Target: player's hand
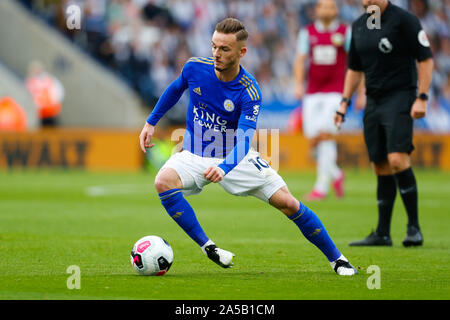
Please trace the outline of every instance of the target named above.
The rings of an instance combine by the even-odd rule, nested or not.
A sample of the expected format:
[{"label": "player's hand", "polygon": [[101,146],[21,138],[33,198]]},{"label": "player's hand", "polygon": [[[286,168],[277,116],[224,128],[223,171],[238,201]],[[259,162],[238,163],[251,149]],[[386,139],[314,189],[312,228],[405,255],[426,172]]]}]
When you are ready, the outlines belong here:
[{"label": "player's hand", "polygon": [[[344,121],[344,117],[343,116],[338,114],[339,113],[335,113],[334,118],[334,122],[336,126],[340,131],[341,127],[341,126]],[[348,105],[344,102],[342,102],[339,107],[337,111],[338,112],[345,115],[347,111]]]},{"label": "player's hand", "polygon": [[220,182],[223,179],[224,173],[222,169],[218,167],[217,167],[212,166],[205,170],[204,175],[205,179],[206,179],[214,183]]},{"label": "player's hand", "polygon": [[299,100],[301,100],[303,97],[305,93],[305,89],[303,84],[299,83],[298,82],[295,86],[294,93],[294,97]]},{"label": "player's hand", "polygon": [[145,153],[146,153],[146,148],[151,148],[155,145],[151,143],[154,132],[154,126],[151,125],[146,122],[143,128],[139,137],[141,150]]},{"label": "player's hand", "polygon": [[426,116],[427,108],[427,101],[422,100],[420,99],[416,99],[411,109],[411,117],[414,119],[418,119],[422,118]]}]

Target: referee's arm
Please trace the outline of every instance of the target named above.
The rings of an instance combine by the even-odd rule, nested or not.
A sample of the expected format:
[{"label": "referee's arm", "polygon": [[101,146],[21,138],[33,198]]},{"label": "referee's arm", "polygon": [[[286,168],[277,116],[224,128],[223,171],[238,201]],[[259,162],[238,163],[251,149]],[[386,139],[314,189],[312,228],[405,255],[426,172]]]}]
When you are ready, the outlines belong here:
[{"label": "referee's arm", "polygon": [[[344,86],[343,97],[350,100],[353,95],[358,88],[364,76],[364,72],[355,70],[348,69],[346,73],[345,81]],[[348,103],[343,100],[340,104],[338,109],[334,117],[334,122],[336,126],[340,129],[341,126],[344,120],[344,115],[346,114],[348,107]]]},{"label": "referee's arm", "polygon": [[[418,93],[428,93],[431,84],[433,68],[434,68],[434,62],[432,58],[428,58],[425,60],[418,62]],[[411,109],[411,117],[414,119],[418,119],[422,118],[426,116],[427,108],[427,101],[417,98],[414,103]]]},{"label": "referee's arm", "polygon": [[[418,94],[428,94],[431,83],[432,73],[434,67],[433,56],[430,46],[430,43],[425,32],[422,27],[418,18],[411,14],[406,14],[401,17],[402,20],[400,25],[404,36],[409,46],[409,50],[411,54],[417,62],[418,86]],[[416,99],[411,109],[411,117],[414,119],[418,119],[426,116],[427,106],[427,99]]]}]

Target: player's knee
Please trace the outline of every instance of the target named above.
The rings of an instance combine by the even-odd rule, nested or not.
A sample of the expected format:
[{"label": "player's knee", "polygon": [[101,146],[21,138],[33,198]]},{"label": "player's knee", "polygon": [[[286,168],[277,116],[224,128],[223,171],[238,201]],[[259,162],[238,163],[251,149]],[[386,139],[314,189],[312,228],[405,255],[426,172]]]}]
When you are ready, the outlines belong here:
[{"label": "player's knee", "polygon": [[333,140],[333,138],[334,138],[332,134],[327,132],[320,132],[318,138],[319,142],[321,142],[329,140]]},{"label": "player's knee", "polygon": [[389,164],[393,172],[396,173],[407,169],[410,167],[410,163],[409,158],[406,154],[396,153],[395,154],[391,154],[388,156]]},{"label": "player's knee", "polygon": [[166,180],[162,178],[158,177],[156,177],[154,183],[155,188],[158,193],[161,193],[170,190],[169,186]]},{"label": "player's knee", "polygon": [[373,163],[373,169],[376,175],[389,175],[393,174],[390,164],[388,161],[380,161],[382,162],[377,162]]},{"label": "player's knee", "polygon": [[390,161],[390,165],[391,167],[393,172],[395,173],[401,171],[402,166],[401,162],[395,160],[391,162]]},{"label": "player's knee", "polygon": [[155,179],[154,184],[155,188],[158,193],[161,193],[172,189],[177,188],[176,184],[169,178],[165,176],[160,176],[158,175]]},{"label": "player's knee", "polygon": [[176,188],[182,188],[182,184],[180,179],[177,174],[176,171],[170,168],[166,168],[159,172],[156,177],[154,183],[155,188],[158,193],[160,193]]},{"label": "player's knee", "polygon": [[289,216],[294,214],[298,211],[299,207],[299,201],[292,196],[286,187],[284,187],[280,189],[269,199],[269,203],[273,206],[281,211],[286,215]]},{"label": "player's knee", "polygon": [[292,196],[288,196],[290,197],[287,197],[285,205],[286,205],[286,209],[290,212],[294,214],[299,210],[299,201],[295,198]]},{"label": "player's knee", "polygon": [[291,195],[289,194],[282,200],[280,204],[280,208],[279,208],[285,215],[290,216],[294,215],[299,209],[300,204],[298,200]]}]

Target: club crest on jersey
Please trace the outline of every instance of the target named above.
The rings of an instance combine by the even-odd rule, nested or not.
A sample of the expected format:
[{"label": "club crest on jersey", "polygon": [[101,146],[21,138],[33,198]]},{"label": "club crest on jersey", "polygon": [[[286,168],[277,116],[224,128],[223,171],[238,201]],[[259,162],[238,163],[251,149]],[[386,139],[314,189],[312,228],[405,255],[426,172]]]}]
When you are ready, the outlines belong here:
[{"label": "club crest on jersey", "polygon": [[224,102],[224,107],[226,111],[231,112],[235,109],[234,103],[229,99],[226,99]]},{"label": "club crest on jersey", "polygon": [[336,33],[331,36],[331,41],[333,44],[334,45],[338,47],[342,46],[344,43],[344,37],[343,35],[339,33]]},{"label": "club crest on jersey", "polygon": [[381,51],[386,54],[392,52],[393,48],[392,44],[391,43],[388,38],[385,37],[381,39],[378,46],[380,50]]}]

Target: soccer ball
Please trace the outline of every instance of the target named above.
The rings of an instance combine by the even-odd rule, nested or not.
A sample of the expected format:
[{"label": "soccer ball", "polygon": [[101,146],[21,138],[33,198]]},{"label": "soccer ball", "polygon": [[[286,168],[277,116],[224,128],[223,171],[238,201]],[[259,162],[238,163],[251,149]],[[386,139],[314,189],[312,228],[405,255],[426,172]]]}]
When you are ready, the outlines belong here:
[{"label": "soccer ball", "polygon": [[146,236],[138,240],[133,247],[130,258],[133,268],[141,275],[145,275],[162,276],[169,270],[173,262],[173,251],[170,245],[163,239],[154,235]]}]

